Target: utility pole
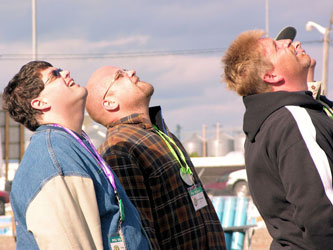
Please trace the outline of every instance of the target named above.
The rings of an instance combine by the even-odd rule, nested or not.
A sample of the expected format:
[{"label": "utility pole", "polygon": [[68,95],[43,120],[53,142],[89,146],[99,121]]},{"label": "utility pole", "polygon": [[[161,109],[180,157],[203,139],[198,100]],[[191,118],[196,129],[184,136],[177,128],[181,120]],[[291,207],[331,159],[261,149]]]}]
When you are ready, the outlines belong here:
[{"label": "utility pole", "polygon": [[266,36],[269,37],[269,0],[266,0],[265,3],[265,28]]},{"label": "utility pole", "polygon": [[322,94],[326,95],[327,93],[328,72],[328,62],[329,52],[330,40],[329,36],[331,28],[333,21],[333,13],[331,10],[329,26],[326,28],[324,36],[323,56],[323,67],[322,78],[324,90],[323,89],[324,93]]},{"label": "utility pole", "polygon": [[37,59],[37,28],[36,11],[36,0],[32,0],[32,59],[35,60]]},{"label": "utility pole", "polygon": [[324,35],[323,52],[323,61],[322,80],[322,90],[321,94],[323,95],[327,95],[327,91],[328,73],[328,63],[329,49],[330,41],[329,36],[333,22],[333,13],[331,10],[329,26],[326,28],[312,21],[308,21],[306,24],[306,31],[310,31],[314,28],[316,28],[320,33]]},{"label": "utility pole", "polygon": [[176,136],[180,141],[181,139],[181,127],[178,123],[176,126]]},{"label": "utility pole", "polygon": [[9,180],[8,179],[9,161],[9,114],[10,113],[6,112],[5,117],[5,151],[4,149],[5,155],[5,181]]},{"label": "utility pole", "polygon": [[204,123],[202,126],[202,140],[203,146],[202,151],[203,149],[202,155],[203,157],[207,157],[207,137],[206,133],[207,127]]}]

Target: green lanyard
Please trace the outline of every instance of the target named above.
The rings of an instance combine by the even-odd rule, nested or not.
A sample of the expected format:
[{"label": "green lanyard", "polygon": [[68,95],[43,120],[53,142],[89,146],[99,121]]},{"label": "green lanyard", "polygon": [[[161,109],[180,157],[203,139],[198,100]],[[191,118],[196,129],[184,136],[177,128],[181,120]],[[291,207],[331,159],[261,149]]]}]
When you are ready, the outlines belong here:
[{"label": "green lanyard", "polygon": [[333,114],[332,113],[328,108],[324,106],[323,108],[327,115],[332,119],[333,119]]},{"label": "green lanyard", "polygon": [[[153,124],[154,129],[155,129],[159,136],[163,139],[173,156],[179,164],[181,166],[180,171],[184,174],[193,175],[192,171],[191,170],[186,161],[186,159],[184,155],[172,138],[171,138],[167,135],[161,131],[159,130],[157,126]],[[171,143],[177,148],[178,154],[173,147],[172,147],[170,143]],[[181,158],[185,165],[185,168],[180,160],[178,155],[179,154]]]},{"label": "green lanyard", "polygon": [[327,115],[329,117],[332,119],[333,119],[333,111],[331,107],[325,102],[319,99],[319,95],[318,98],[316,100],[323,105],[323,109],[324,111]]}]

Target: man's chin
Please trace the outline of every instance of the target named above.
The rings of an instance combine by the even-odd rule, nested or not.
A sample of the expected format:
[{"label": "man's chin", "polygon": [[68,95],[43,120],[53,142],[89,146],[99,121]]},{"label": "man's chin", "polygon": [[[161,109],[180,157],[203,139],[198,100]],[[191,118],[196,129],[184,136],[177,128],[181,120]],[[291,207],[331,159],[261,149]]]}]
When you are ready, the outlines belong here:
[{"label": "man's chin", "polygon": [[307,54],[302,57],[305,57],[300,59],[303,61],[304,67],[307,67],[305,68],[309,69],[311,65],[311,60],[310,56],[307,55]]},{"label": "man's chin", "polygon": [[153,86],[147,94],[148,97],[151,97],[152,96],[154,92],[154,89]]}]

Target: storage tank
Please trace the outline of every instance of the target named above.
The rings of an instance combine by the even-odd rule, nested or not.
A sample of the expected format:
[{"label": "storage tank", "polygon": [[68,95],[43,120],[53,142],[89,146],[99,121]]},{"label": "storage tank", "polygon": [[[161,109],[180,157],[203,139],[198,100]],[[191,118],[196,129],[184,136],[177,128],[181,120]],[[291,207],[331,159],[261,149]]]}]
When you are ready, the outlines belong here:
[{"label": "storage tank", "polygon": [[194,133],[190,138],[183,143],[184,146],[187,152],[190,156],[195,156],[202,157],[203,147],[203,143],[201,138],[198,134]]},{"label": "storage tank", "polygon": [[99,124],[94,122],[88,114],[85,114],[83,125],[82,129],[86,132],[94,146],[97,148],[105,141],[106,135],[106,131],[107,129],[103,126]]},{"label": "storage tank", "polygon": [[234,151],[234,138],[230,135],[222,132],[218,134],[218,136],[211,137],[208,141],[208,156],[215,157],[219,156],[223,156],[232,151]]},{"label": "storage tank", "polygon": [[235,151],[244,152],[244,145],[246,136],[243,131],[238,131],[233,133],[235,134],[234,137],[234,149]]},{"label": "storage tank", "polygon": [[208,154],[208,156],[212,157],[223,156],[232,151],[234,151],[234,139],[232,136],[221,131],[219,121],[216,125],[216,131],[215,136],[209,139],[208,142],[207,148]]}]

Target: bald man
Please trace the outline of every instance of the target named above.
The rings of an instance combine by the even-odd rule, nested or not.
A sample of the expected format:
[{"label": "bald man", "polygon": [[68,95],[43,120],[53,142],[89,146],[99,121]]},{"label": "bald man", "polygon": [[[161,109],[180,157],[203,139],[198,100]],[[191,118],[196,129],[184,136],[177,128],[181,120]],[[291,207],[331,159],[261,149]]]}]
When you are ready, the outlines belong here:
[{"label": "bald man", "polygon": [[154,90],[152,85],[139,79],[134,70],[126,70],[116,67],[106,66],[97,70],[91,77],[87,84],[88,94],[86,108],[91,117],[97,122],[107,127],[107,134],[106,139],[99,149],[99,153],[117,174],[129,197],[140,213],[143,224],[154,249],[226,249],[223,231],[212,204],[207,195],[188,155],[180,142],[167,128],[163,120],[160,107],[149,108],[149,103]]}]

